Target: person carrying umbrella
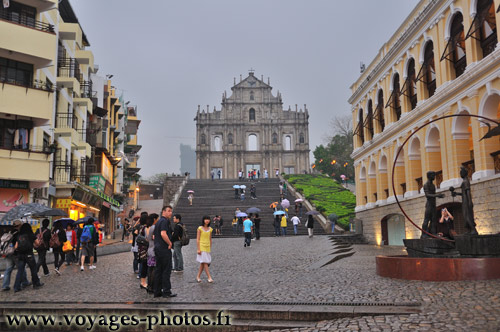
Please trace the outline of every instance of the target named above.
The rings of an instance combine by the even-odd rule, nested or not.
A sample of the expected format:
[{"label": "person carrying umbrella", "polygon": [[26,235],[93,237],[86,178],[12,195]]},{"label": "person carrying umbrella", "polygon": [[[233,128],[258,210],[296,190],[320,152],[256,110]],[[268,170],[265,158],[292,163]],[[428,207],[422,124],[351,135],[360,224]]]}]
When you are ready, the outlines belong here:
[{"label": "person carrying umbrella", "polygon": [[45,218],[42,222],[42,227],[38,229],[35,234],[35,237],[41,237],[43,242],[41,243],[39,247],[34,249],[38,252],[38,261],[36,267],[37,274],[42,266],[45,275],[46,276],[50,275],[48,267],[46,263],[46,253],[49,247],[49,243],[51,235],[51,230],[50,232],[49,226],[50,220]]}]

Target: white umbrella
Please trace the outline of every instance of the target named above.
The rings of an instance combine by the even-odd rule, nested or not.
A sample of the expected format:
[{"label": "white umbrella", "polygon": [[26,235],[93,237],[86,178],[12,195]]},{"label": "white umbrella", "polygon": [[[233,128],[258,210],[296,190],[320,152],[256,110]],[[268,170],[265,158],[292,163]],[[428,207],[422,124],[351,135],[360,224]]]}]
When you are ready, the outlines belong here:
[{"label": "white umbrella", "polygon": [[246,189],[246,185],[240,185],[241,190],[242,189]]},{"label": "white umbrella", "polygon": [[296,203],[299,202],[303,202],[303,199],[296,199],[295,201]]}]

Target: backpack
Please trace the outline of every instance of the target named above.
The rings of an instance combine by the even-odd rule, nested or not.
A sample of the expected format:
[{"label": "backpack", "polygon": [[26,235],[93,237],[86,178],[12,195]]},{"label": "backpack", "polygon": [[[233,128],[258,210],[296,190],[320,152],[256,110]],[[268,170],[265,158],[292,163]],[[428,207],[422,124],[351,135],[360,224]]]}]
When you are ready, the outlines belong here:
[{"label": "backpack", "polygon": [[92,243],[95,245],[99,244],[99,234],[96,228],[94,226],[94,232],[92,234]]},{"label": "backpack", "polygon": [[33,244],[34,249],[39,250],[43,250],[47,249],[43,237],[44,233],[48,230],[46,228],[46,230],[42,232],[41,229],[40,229],[36,236],[35,240]]},{"label": "backpack", "polygon": [[183,224],[179,225],[182,227],[183,231],[181,236],[180,239],[181,246],[186,246],[188,245],[190,240],[187,230],[186,226]]},{"label": "backpack", "polygon": [[91,231],[89,226],[87,225],[88,226],[84,226],[80,239],[81,243],[86,243],[90,241],[91,241],[92,237]]},{"label": "backpack", "polygon": [[61,242],[60,241],[58,231],[57,231],[52,234],[49,242],[49,246],[52,248],[59,248],[61,246]]},{"label": "backpack", "polygon": [[13,233],[9,232],[7,232],[2,235],[0,239],[0,254],[3,256],[8,256],[13,254],[14,252],[14,247],[12,243],[13,235]]},{"label": "backpack", "polygon": [[30,240],[28,234],[21,234],[18,238],[17,244],[17,248],[16,250],[21,253],[25,253],[33,250],[32,243],[30,243]]}]

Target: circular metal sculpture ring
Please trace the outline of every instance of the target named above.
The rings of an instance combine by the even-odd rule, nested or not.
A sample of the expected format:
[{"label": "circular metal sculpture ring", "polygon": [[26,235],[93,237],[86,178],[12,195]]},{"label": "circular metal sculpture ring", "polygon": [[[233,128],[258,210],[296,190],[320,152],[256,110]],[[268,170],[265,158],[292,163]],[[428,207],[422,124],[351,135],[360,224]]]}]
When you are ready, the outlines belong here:
[{"label": "circular metal sculpture ring", "polygon": [[423,128],[434,122],[448,118],[455,117],[473,117],[479,119],[483,119],[487,121],[495,123],[500,126],[500,122],[488,118],[483,116],[471,114],[455,114],[449,115],[442,116],[432,120],[416,129],[413,133],[410,134],[399,148],[394,159],[394,164],[393,162],[391,181],[392,179],[392,187],[394,195],[396,202],[399,207],[401,211],[408,221],[414,226],[422,232],[434,238],[450,242],[456,242],[452,240],[441,237],[439,237],[424,230],[416,224],[406,213],[401,205],[396,193],[394,179],[394,173],[396,165],[396,161],[398,158],[400,153],[410,138]]}]

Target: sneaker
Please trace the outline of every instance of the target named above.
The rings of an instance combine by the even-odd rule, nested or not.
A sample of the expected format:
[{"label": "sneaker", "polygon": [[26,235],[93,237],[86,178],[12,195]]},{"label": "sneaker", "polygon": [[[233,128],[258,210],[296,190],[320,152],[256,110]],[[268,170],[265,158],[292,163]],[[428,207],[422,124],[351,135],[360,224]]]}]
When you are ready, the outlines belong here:
[{"label": "sneaker", "polygon": [[245,243],[244,246],[245,247],[248,245]]},{"label": "sneaker", "polygon": [[5,287],[7,288],[2,288],[2,291],[9,291],[10,289],[10,287]]},{"label": "sneaker", "polygon": [[89,269],[96,269],[96,266],[95,265],[91,265],[90,267],[89,265]]},{"label": "sneaker", "polygon": [[58,268],[55,268],[55,270],[56,274],[60,276],[61,274],[61,273]]},{"label": "sneaker", "polygon": [[32,282],[29,282],[21,285],[21,289],[23,289],[32,285]]},{"label": "sneaker", "polygon": [[47,273],[43,275],[46,277],[50,276],[50,273]]},{"label": "sneaker", "polygon": [[84,271],[84,266],[81,266],[80,269],[80,271]]}]

